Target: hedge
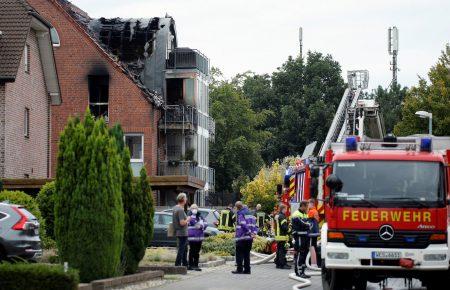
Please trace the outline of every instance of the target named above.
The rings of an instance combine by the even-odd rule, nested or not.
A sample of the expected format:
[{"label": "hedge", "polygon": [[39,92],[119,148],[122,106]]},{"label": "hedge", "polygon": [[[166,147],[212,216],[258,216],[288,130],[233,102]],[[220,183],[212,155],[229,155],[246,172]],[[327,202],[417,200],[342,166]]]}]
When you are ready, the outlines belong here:
[{"label": "hedge", "polygon": [[5,263],[0,265],[0,289],[17,290],[21,290],[25,289],[30,290],[74,290],[78,288],[78,272],[72,269],[65,273],[63,267],[59,265],[31,264],[13,264]]}]

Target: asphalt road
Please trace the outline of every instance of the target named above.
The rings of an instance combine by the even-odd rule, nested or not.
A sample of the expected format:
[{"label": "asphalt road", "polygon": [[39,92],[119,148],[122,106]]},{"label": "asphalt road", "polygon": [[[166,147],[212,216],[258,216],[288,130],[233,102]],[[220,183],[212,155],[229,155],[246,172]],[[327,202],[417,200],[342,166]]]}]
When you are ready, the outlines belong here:
[{"label": "asphalt road", "polygon": [[[171,289],[194,290],[245,290],[262,289],[273,290],[291,289],[296,282],[288,278],[288,274],[293,271],[287,270],[276,270],[274,264],[267,264],[252,266],[252,275],[235,275],[231,274],[233,267],[233,263],[230,263],[216,268],[206,269],[202,272],[190,273],[186,276],[182,277],[168,277],[164,285],[150,288],[148,290],[166,290]],[[409,289],[404,286],[404,279],[389,279],[386,289],[391,289],[400,290]],[[304,289],[310,290],[322,290],[321,280],[320,276],[311,277],[312,285]],[[372,290],[383,289],[377,284],[370,284],[367,289]],[[420,289],[420,283],[416,281],[413,289]]]}]

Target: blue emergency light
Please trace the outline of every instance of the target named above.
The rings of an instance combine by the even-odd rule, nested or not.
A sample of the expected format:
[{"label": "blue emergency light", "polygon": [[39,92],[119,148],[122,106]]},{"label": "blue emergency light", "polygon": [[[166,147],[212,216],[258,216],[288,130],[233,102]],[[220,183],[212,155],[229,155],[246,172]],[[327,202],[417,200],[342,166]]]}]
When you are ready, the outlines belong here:
[{"label": "blue emergency light", "polygon": [[421,140],[420,147],[420,151],[429,152],[431,152],[432,144],[432,139],[430,138],[422,138]]},{"label": "blue emergency light", "polygon": [[348,151],[356,151],[357,149],[357,139],[354,135],[353,137],[347,137],[345,143],[347,152]]}]

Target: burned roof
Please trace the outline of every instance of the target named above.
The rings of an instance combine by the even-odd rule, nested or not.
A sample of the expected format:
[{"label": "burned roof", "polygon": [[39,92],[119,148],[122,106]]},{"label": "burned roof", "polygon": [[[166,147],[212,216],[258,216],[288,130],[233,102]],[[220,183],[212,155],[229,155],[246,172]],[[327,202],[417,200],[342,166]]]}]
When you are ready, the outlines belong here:
[{"label": "burned roof", "polygon": [[0,81],[14,81],[16,76],[29,30],[32,17],[30,13],[32,10],[28,5],[28,4],[21,0],[2,0],[0,7]]},{"label": "burned roof", "polygon": [[[144,20],[129,21],[128,24],[124,23],[120,24],[119,17],[112,20],[106,20],[105,18],[93,19],[84,11],[67,0],[57,0],[68,14],[80,25],[90,37],[128,77],[130,77],[135,83],[145,94],[151,102],[158,106],[163,106],[163,98],[158,92],[148,89],[140,79],[140,73],[143,69],[144,49],[145,44],[140,48],[137,47],[142,44],[142,39],[135,36],[147,33],[143,26]],[[125,34],[125,38],[129,40],[129,44],[124,45],[124,41],[119,44],[113,41],[106,41],[106,37],[101,38],[99,33],[94,30],[104,24],[113,26],[117,25],[128,28],[127,32],[122,34],[122,38]],[[133,51],[140,52],[133,55]],[[150,31],[144,38],[150,35]],[[133,21],[134,25],[131,24]]]}]

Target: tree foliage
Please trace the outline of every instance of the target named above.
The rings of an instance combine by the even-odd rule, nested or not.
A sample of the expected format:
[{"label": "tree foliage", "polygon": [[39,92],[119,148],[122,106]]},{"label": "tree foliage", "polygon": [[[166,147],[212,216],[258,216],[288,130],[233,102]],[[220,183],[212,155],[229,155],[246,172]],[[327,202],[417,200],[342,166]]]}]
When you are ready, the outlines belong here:
[{"label": "tree foliage", "polygon": [[265,114],[257,114],[252,110],[249,99],[245,97],[240,89],[229,82],[224,81],[216,86],[212,86],[210,95],[211,103],[211,115],[215,118],[216,126],[216,139],[210,151],[211,166],[216,169],[216,186],[218,190],[224,190],[229,191],[234,180],[241,176],[254,176],[259,168],[263,163],[260,152],[268,134],[264,131],[256,128],[265,121]]},{"label": "tree foliage", "polygon": [[394,133],[394,126],[401,120],[402,116],[402,105],[408,88],[404,87],[402,89],[401,85],[397,85],[388,89],[378,86],[373,95],[380,106],[380,110],[382,114],[384,124],[386,133]]},{"label": "tree foliage", "polygon": [[433,135],[450,135],[450,52],[447,47],[447,51],[443,52],[435,66],[430,69],[428,75],[430,82],[429,84],[425,79],[420,78],[418,85],[410,89],[407,93],[402,110],[402,119],[395,127],[394,132],[398,135],[410,135],[428,132],[428,120],[419,119],[414,113],[421,110],[433,113]]},{"label": "tree foliage", "polygon": [[340,66],[330,55],[326,55],[316,52],[308,52],[306,63],[304,59],[290,57],[272,76],[266,75],[245,74],[242,87],[245,95],[251,99],[252,108],[257,112],[264,112],[268,119],[261,128],[271,133],[269,138],[265,144],[262,154],[264,161],[268,164],[285,156],[301,154],[305,146],[309,143],[315,141],[321,144],[325,137],[337,107],[345,88]]},{"label": "tree foliage", "polygon": [[80,270],[80,280],[84,282],[118,275],[120,271],[120,257],[123,241],[124,218],[121,194],[122,185],[121,158],[117,150],[116,140],[109,132],[103,118],[95,120],[88,110],[82,122],[77,118],[70,119],[60,138],[56,179],[55,220],[55,234],[59,255],[62,261],[67,261],[70,266]]},{"label": "tree foliage", "polygon": [[45,220],[45,229],[46,233],[51,239],[55,239],[54,234],[54,217],[55,195],[55,182],[53,181],[45,184],[40,190],[37,196],[36,200],[38,204],[40,211],[42,215]]},{"label": "tree foliage", "polygon": [[273,162],[271,167],[263,167],[254,178],[254,179],[245,185],[241,190],[243,197],[243,202],[250,207],[254,207],[258,204],[261,204],[263,210],[267,213],[272,212],[277,202],[276,190],[277,184],[281,184],[283,180],[283,174],[284,170],[278,161]]}]

